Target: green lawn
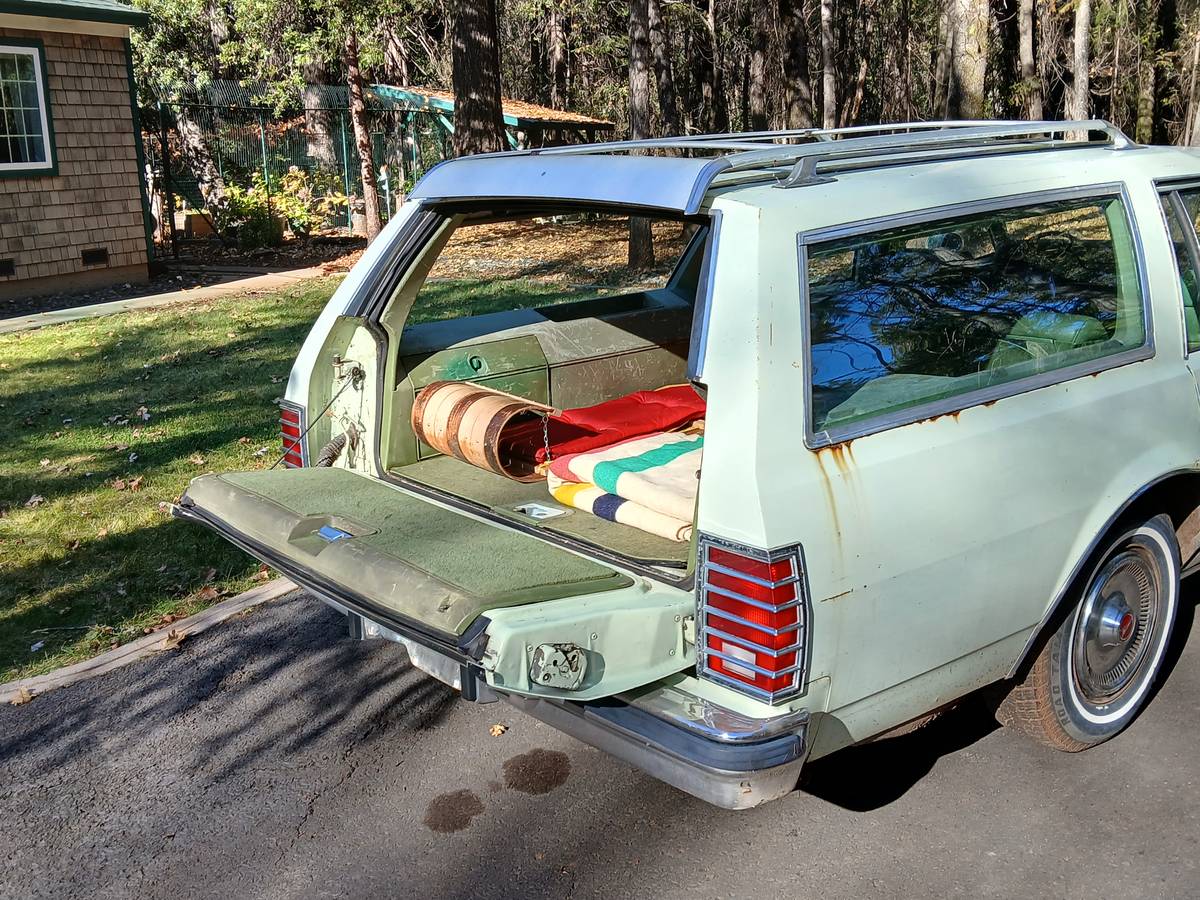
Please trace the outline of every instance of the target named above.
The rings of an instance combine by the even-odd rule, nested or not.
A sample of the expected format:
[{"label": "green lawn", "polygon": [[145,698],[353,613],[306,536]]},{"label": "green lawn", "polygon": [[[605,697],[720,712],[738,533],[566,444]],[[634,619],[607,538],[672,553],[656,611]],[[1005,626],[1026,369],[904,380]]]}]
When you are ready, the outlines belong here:
[{"label": "green lawn", "polygon": [[[129,640],[266,578],[256,562],[203,528],[171,519],[164,506],[178,497],[192,477],[205,472],[269,467],[280,454],[276,397],[281,396],[293,360],[312,323],[338,282],[319,278],[283,291],[110,316],[0,337],[0,418],[7,426],[0,447],[0,682],[32,675],[81,659]],[[548,304],[582,296],[571,289],[526,281],[433,281],[424,288],[413,321],[520,307],[533,295]]]},{"label": "green lawn", "polygon": [[167,616],[189,613],[255,583],[258,563],[202,528],[171,519],[164,509],[197,473],[270,466],[279,455],[278,411],[271,401],[282,394],[291,363],[312,322],[338,282],[320,278],[272,295],[245,296],[88,320],[0,337],[0,419],[6,426],[0,449],[0,682],[39,673],[137,637]]}]

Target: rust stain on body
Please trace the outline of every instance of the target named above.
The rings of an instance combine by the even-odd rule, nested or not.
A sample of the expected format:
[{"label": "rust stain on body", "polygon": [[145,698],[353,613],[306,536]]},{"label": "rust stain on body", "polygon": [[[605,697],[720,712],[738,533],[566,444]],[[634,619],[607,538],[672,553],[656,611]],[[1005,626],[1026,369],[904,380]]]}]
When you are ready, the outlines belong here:
[{"label": "rust stain on body", "polygon": [[852,588],[826,598],[825,598],[819,602],[823,603],[834,601],[853,593],[855,589]]}]

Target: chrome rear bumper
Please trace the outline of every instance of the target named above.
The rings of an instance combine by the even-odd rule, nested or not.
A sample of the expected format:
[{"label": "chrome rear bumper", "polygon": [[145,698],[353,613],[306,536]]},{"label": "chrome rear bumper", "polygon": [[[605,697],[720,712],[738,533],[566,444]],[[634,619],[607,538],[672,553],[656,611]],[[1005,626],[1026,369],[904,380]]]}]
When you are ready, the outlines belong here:
[{"label": "chrome rear bumper", "polygon": [[805,758],[808,715],[795,716],[787,731],[759,740],[745,740],[726,734],[722,738],[673,723],[620,699],[587,703],[525,697],[497,692],[501,697],[526,713],[590,745],[619,758],[650,775],[711,804],[728,809],[748,809],[789,794],[796,785]]},{"label": "chrome rear bumper", "polygon": [[361,639],[381,638],[405,645],[415,666],[461,692],[464,699],[482,703],[502,698],[520,710],[577,739],[621,759],[652,776],[709,803],[727,809],[748,809],[785,795],[794,789],[807,754],[808,711],[786,711],[770,719],[753,719],[666,684],[599,701],[583,702],[518,695],[487,685],[483,670],[469,660],[455,659],[371,619],[319,592],[318,597],[348,616],[351,636]]}]

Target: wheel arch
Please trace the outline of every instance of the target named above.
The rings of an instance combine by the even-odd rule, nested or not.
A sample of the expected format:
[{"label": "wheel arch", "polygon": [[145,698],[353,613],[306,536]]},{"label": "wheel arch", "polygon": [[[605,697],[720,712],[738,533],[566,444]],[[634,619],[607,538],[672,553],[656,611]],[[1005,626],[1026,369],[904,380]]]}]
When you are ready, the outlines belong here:
[{"label": "wheel arch", "polygon": [[1110,536],[1133,520],[1142,520],[1166,513],[1171,519],[1180,549],[1181,570],[1185,574],[1191,569],[1200,568],[1200,469],[1179,469],[1164,474],[1144,485],[1123,502],[1109,517],[1071,568],[1069,576],[1048,606],[1042,618],[1033,629],[1021,653],[1005,676],[1009,679],[1021,677],[1035,658],[1045,638],[1057,628],[1069,602]]}]

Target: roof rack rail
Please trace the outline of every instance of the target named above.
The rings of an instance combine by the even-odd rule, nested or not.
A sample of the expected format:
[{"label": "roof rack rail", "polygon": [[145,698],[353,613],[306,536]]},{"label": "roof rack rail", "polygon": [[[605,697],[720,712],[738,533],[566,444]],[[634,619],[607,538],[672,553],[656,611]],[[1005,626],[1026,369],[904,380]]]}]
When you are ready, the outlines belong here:
[{"label": "roof rack rail", "polygon": [[503,155],[578,155],[665,150],[707,150],[738,154],[771,149],[785,158],[788,152],[811,156],[814,147],[839,142],[852,142],[862,148],[864,141],[886,138],[898,145],[957,142],[969,138],[975,142],[984,142],[1001,137],[1009,137],[1099,132],[1105,135],[1101,143],[1121,149],[1135,144],[1118,128],[1105,120],[1048,121],[998,120],[946,120],[876,124],[827,129],[817,128],[672,136],[656,138],[555,146],[507,152]]}]

